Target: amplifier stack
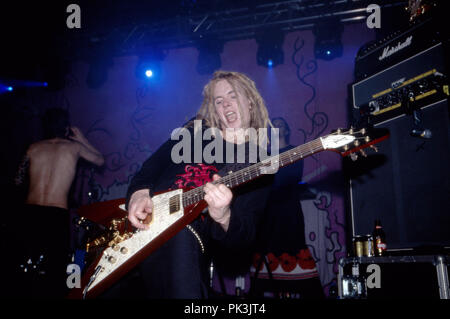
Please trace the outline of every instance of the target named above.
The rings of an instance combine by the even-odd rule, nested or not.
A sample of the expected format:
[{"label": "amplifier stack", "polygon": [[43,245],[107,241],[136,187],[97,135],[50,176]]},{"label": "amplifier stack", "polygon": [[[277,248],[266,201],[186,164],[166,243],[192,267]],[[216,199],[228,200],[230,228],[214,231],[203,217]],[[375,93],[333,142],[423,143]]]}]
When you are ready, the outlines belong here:
[{"label": "amplifier stack", "polygon": [[349,112],[351,122],[388,128],[390,132],[390,138],[379,145],[380,152],[354,162],[344,159],[344,171],[347,177],[349,188],[348,205],[350,230],[349,238],[371,232],[374,220],[381,220],[386,233],[387,251],[391,253],[410,251],[432,251],[450,248],[450,137],[448,69],[448,37],[432,17],[411,24],[403,30],[394,32],[385,40],[368,44],[361,48],[355,62],[355,76],[356,82],[351,85],[351,103]]}]

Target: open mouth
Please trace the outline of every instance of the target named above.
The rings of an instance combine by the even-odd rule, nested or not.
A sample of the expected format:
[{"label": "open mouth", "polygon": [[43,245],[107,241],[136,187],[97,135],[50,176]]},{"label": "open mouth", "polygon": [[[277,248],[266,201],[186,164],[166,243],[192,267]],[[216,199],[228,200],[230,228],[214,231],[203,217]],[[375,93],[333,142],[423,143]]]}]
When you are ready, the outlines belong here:
[{"label": "open mouth", "polygon": [[230,111],[225,114],[226,119],[228,123],[232,123],[236,121],[238,118],[237,113]]}]

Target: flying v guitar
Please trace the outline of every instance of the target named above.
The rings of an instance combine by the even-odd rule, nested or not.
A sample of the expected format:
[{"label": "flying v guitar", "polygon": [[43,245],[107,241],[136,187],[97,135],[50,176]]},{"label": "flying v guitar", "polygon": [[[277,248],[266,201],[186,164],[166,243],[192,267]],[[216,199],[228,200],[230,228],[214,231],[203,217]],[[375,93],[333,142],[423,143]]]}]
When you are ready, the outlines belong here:
[{"label": "flying v guitar", "polygon": [[[68,298],[93,298],[97,296],[147,257],[155,250],[198,217],[207,206],[204,200],[203,186],[188,190],[178,189],[157,194],[152,198],[154,207],[150,224],[148,229],[129,231],[115,228],[113,238],[103,239],[108,243],[98,256],[87,268],[81,279],[81,288],[73,288]],[[365,156],[364,148],[371,148],[376,150],[375,144],[387,138],[390,134],[386,129],[359,129],[339,130],[262,161],[229,174],[214,182],[223,184],[230,188],[243,184],[264,174],[270,173],[273,168],[283,167],[324,150],[330,150],[338,152],[343,156],[351,155],[354,160],[358,152]]]}]

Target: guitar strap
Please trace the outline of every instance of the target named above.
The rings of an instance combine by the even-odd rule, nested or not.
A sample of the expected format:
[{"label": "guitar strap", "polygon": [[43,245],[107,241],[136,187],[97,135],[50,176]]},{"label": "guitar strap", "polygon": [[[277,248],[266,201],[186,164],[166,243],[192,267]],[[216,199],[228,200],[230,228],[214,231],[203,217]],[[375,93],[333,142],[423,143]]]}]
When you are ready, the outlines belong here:
[{"label": "guitar strap", "polygon": [[200,235],[196,232],[192,226],[188,225],[187,224],[187,229],[192,233],[197,240],[201,248],[202,253],[206,252],[205,251],[205,247],[202,240],[201,239]]}]

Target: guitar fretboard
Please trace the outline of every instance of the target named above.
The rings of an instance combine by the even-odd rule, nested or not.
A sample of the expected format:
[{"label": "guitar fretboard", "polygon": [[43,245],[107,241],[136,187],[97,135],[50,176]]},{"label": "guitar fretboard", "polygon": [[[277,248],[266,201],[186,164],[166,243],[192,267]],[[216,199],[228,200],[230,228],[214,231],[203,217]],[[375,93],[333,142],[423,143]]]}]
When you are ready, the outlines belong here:
[{"label": "guitar fretboard", "polygon": [[[312,141],[289,150],[277,155],[272,156],[263,161],[231,173],[220,178],[220,179],[211,183],[216,184],[223,184],[230,188],[232,188],[259,177],[264,174],[264,169],[270,166],[271,162],[277,164],[279,168],[289,165],[304,158],[324,150],[321,140],[319,138]],[[183,193],[182,198],[184,208],[185,207],[196,203],[204,199],[204,194],[203,185]]]}]

